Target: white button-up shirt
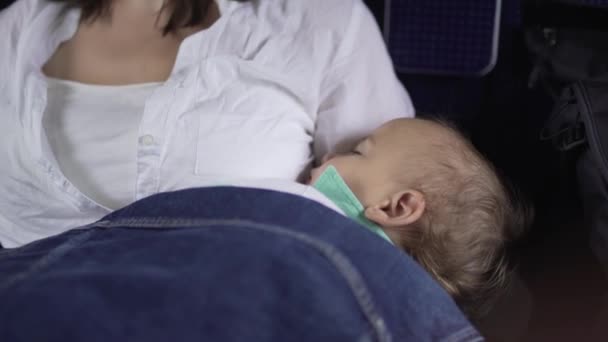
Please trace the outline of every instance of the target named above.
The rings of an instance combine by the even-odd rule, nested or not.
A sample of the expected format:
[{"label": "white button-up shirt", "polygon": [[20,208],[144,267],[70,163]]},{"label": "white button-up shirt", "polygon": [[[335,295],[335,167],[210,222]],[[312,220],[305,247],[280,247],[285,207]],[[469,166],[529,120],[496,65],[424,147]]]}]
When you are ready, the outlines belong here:
[{"label": "white button-up shirt", "polygon": [[[397,79],[373,16],[360,0],[262,0],[242,3],[226,0],[217,0],[222,16],[210,28],[190,36],[181,44],[174,68],[168,80],[147,99],[139,130],[137,146],[123,146],[137,150],[137,171],[135,183],[135,200],[157,193],[193,187],[223,185],[257,186],[281,190],[281,186],[270,186],[269,179],[292,184],[285,191],[293,192],[293,183],[313,160],[328,152],[344,150],[386,121],[398,117],[413,116],[413,108],[406,92]],[[41,122],[47,101],[47,84],[41,68],[62,42],[71,38],[77,29],[80,15],[79,9],[64,11],[62,5],[43,0],[20,0],[0,14],[0,181],[0,242],[5,247],[14,247],[90,223],[111,211],[83,195],[61,172],[50,148]]]}]

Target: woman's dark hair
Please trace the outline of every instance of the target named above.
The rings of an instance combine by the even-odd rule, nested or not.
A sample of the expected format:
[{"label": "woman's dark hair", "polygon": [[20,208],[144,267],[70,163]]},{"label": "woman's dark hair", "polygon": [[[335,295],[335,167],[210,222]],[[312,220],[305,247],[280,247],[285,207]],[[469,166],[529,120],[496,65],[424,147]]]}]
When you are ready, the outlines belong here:
[{"label": "woman's dark hair", "polygon": [[[171,14],[167,23],[163,29],[164,34],[172,33],[182,28],[195,26],[202,23],[205,19],[211,4],[214,0],[165,0],[163,10],[169,10]],[[51,0],[49,1],[65,3],[70,7],[78,8],[82,10],[81,19],[83,21],[93,20],[101,16],[109,15],[113,0]],[[242,2],[249,0],[232,0]]]}]

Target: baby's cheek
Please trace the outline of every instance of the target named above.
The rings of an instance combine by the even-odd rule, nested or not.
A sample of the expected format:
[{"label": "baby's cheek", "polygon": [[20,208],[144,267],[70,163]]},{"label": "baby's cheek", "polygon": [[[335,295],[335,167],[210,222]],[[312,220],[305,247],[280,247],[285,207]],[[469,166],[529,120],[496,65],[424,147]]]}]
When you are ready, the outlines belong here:
[{"label": "baby's cheek", "polygon": [[372,205],[375,200],[373,191],[363,178],[360,173],[356,172],[352,174],[348,174],[343,177],[345,182],[357,198],[363,205],[365,207]]},{"label": "baby's cheek", "polygon": [[346,181],[347,184],[353,193],[357,198],[363,205],[365,207],[369,206],[368,205],[368,197],[365,191],[365,188],[360,186],[360,184],[351,181],[351,182]]},{"label": "baby's cheek", "polygon": [[355,195],[359,199],[360,199],[359,195],[362,195],[361,190],[362,190],[360,186],[356,172],[356,171],[351,170],[347,169],[342,171],[342,173],[338,168],[338,171],[346,184],[349,188]]}]

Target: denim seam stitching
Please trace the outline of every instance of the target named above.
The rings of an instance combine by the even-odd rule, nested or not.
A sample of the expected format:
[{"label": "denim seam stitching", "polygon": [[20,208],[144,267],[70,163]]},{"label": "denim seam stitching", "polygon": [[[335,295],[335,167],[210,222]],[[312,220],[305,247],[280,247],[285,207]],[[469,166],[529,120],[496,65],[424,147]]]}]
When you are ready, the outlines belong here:
[{"label": "denim seam stitching", "polygon": [[44,268],[55,262],[62,257],[72,249],[88,240],[96,231],[90,230],[91,231],[86,231],[69,239],[55,248],[42,258],[30,266],[30,267],[8,279],[0,284],[0,292],[4,291],[27,277],[32,273],[40,271]]},{"label": "denim seam stitching", "polygon": [[314,248],[332,264],[349,286],[356,300],[379,340],[388,342],[393,341],[384,319],[378,311],[370,293],[365,284],[363,278],[352,263],[343,254],[330,244],[302,233],[290,231],[280,226],[237,219],[218,219],[214,220],[202,219],[181,219],[158,217],[151,218],[140,217],[138,218],[116,219],[112,221],[100,221],[85,227],[116,228],[121,227],[144,228],[189,228],[183,226],[230,226],[236,224],[247,227],[290,237]]}]

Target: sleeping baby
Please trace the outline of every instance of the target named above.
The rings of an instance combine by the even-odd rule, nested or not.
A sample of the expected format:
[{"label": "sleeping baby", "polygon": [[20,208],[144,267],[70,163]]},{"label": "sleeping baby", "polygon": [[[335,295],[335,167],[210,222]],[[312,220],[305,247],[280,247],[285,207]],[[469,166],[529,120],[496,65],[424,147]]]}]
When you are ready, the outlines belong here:
[{"label": "sleeping baby", "polygon": [[483,314],[506,282],[509,268],[506,256],[506,245],[522,233],[527,224],[529,213],[523,201],[515,198],[515,193],[503,183],[492,166],[465,137],[445,123],[419,119],[398,119],[389,122],[375,131],[347,154],[325,156],[321,165],[311,171],[310,184],[326,196],[347,215],[410,255],[450,294],[468,316],[474,319]]}]

